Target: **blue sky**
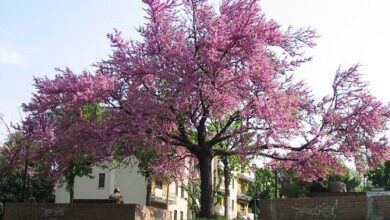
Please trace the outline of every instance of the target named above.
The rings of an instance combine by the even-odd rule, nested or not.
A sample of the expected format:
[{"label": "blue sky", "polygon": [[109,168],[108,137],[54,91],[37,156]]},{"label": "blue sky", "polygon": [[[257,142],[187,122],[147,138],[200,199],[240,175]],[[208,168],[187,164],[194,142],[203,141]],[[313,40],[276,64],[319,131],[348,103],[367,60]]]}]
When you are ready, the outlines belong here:
[{"label": "blue sky", "polygon": [[[90,65],[109,54],[110,49],[106,34],[116,28],[120,30],[129,38],[137,38],[135,28],[144,23],[141,0],[68,0],[64,1],[42,0],[0,0],[0,112],[8,122],[16,122],[20,119],[19,112],[19,106],[24,102],[28,102],[33,91],[32,83],[33,76],[54,76],[54,67],[63,67],[68,66],[77,72],[88,69]],[[387,22],[390,18],[388,11],[390,4],[385,0],[368,1],[364,0],[293,0],[262,0],[262,6],[267,16],[276,20],[284,26],[293,25],[298,27],[310,26],[318,30],[321,38],[317,40],[318,46],[313,49],[308,50],[308,54],[313,55],[314,59],[311,63],[306,64],[297,72],[297,76],[307,81],[317,96],[321,96],[327,93],[333,76],[339,65],[345,68],[354,63],[361,62],[365,80],[369,81],[372,91],[383,101],[390,102],[388,55],[390,48],[390,26]],[[5,128],[0,124],[0,140],[4,138]],[[219,1],[213,0],[217,6]]]}]

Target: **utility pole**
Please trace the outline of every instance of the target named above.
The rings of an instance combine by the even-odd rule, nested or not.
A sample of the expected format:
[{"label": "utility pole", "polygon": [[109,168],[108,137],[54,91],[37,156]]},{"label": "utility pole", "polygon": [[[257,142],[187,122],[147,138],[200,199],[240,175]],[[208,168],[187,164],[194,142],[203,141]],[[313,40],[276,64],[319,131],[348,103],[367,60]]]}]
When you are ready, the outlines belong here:
[{"label": "utility pole", "polygon": [[255,184],[255,191],[254,206],[254,220],[258,219],[257,218],[256,214],[257,210],[257,184]]},{"label": "utility pole", "polygon": [[23,175],[23,179],[22,194],[22,201],[25,202],[26,202],[27,187],[28,169],[29,152],[27,144],[25,147],[25,161]]},{"label": "utility pole", "polygon": [[279,198],[278,197],[278,187],[277,189],[278,185],[278,172],[275,168],[274,174],[275,172],[275,199]]}]

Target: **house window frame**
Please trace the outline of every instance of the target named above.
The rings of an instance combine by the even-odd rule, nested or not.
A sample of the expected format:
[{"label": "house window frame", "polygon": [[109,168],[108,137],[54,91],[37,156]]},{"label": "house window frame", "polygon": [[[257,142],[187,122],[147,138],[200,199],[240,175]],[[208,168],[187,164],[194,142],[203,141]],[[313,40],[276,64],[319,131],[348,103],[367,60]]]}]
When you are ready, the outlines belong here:
[{"label": "house window frame", "polygon": [[185,198],[185,191],[183,187],[183,185],[181,185],[180,189],[181,187],[180,191],[181,189],[181,194],[180,192],[181,196],[180,194],[181,198]]},{"label": "house window frame", "polygon": [[163,187],[163,181],[161,180],[156,180],[155,183],[155,189],[161,189],[162,191]]},{"label": "house window frame", "polygon": [[98,189],[104,189],[105,187],[105,177],[106,179],[105,175],[106,177],[105,173],[99,173],[98,176]]}]

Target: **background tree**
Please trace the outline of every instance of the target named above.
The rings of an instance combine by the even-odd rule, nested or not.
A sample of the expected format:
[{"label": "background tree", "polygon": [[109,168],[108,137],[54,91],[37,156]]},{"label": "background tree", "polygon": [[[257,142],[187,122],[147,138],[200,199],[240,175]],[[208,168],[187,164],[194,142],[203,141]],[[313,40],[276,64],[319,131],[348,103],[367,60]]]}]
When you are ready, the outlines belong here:
[{"label": "background tree", "polygon": [[0,178],[5,178],[7,174],[11,171],[13,167],[19,166],[22,162],[23,150],[24,148],[22,144],[23,140],[24,137],[19,133],[16,133],[12,131],[10,127],[6,122],[3,117],[1,113],[0,116],[0,124],[4,125],[6,128],[8,132],[8,134],[7,139],[3,142],[5,143],[0,143]]},{"label": "background tree", "polygon": [[69,193],[70,198],[69,202],[73,204],[74,198],[74,186],[76,177],[82,177],[87,176],[92,179],[91,173],[92,173],[91,161],[92,161],[88,155],[83,155],[79,153],[78,153],[76,157],[74,157],[74,160],[69,162],[67,166],[62,172],[63,180],[64,185],[65,183],[65,188]]},{"label": "background tree", "polygon": [[[304,56],[303,48],[314,45],[315,32],[308,29],[281,28],[275,21],[267,19],[256,0],[223,0],[217,12],[206,0],[144,0],[147,23],[139,29],[142,41],[125,41],[119,31],[109,35],[113,49],[112,56],[96,64],[97,72],[77,75],[67,68],[52,80],[45,78],[34,80],[37,91],[29,104],[23,107],[30,114],[24,124],[31,125],[30,134],[39,139],[43,149],[58,146],[73,148],[82,148],[101,158],[109,158],[112,151],[122,141],[129,144],[122,151],[124,155],[132,155],[137,147],[152,148],[162,153],[161,159],[155,161],[155,171],[169,170],[178,174],[184,173],[184,158],[193,157],[199,162],[201,197],[200,217],[211,217],[213,213],[213,196],[211,162],[214,157],[228,155],[256,155],[273,159],[271,166],[281,166],[287,169],[295,169],[297,174],[308,179],[325,174],[324,167],[332,167],[336,172],[340,169],[337,158],[353,159],[357,168],[374,165],[390,156],[387,137],[380,135],[387,129],[386,124],[390,115],[389,108],[370,94],[355,65],[345,71],[337,71],[332,87],[332,94],[318,102],[312,98],[306,85],[294,79],[294,72],[301,63],[311,60]],[[85,103],[97,103],[104,108],[104,116],[99,120],[85,120],[81,105]],[[219,143],[227,140],[234,140],[238,143],[227,150],[218,148]],[[209,129],[209,125],[218,122],[222,128],[217,132]],[[66,164],[70,157],[57,158],[57,164]],[[189,139],[190,133],[194,133],[196,140]],[[54,112],[61,117],[47,117]]]},{"label": "background tree", "polygon": [[41,158],[37,157],[35,159],[33,153],[29,159],[29,149],[34,148],[34,143],[32,139],[19,132],[14,132],[0,115],[0,120],[4,126],[6,126],[8,133],[7,137],[3,144],[0,144],[0,201],[7,202],[54,202],[54,185],[47,177],[48,169]]},{"label": "background tree", "polygon": [[186,184],[182,184],[182,189],[186,191],[187,193],[187,197],[185,198],[187,201],[189,210],[193,213],[195,213],[195,216],[199,216],[200,210],[200,203],[199,205],[200,197],[200,182],[198,181],[191,181],[193,182],[189,182]]},{"label": "background tree", "polygon": [[[275,198],[275,183],[274,185],[275,177],[275,172],[268,168],[257,168],[255,172],[255,180],[249,187],[248,191],[248,195],[252,197],[252,198],[267,199]],[[256,193],[256,187],[257,189],[257,196]]]},{"label": "background tree", "polygon": [[[312,182],[308,181],[297,175],[297,173],[293,170],[288,170],[278,169],[278,174],[279,182],[277,190],[280,197],[291,198],[305,197],[309,193],[311,192]],[[268,168],[261,168],[256,170],[256,178],[254,183],[252,183],[248,191],[248,195],[255,199],[255,189],[257,186],[257,198],[262,199],[275,199],[275,172]],[[346,184],[347,192],[361,192],[365,190],[362,184],[362,177],[355,171],[345,168],[339,175],[342,181]],[[328,182],[334,181],[335,175],[333,174],[329,174],[324,177],[325,183],[330,183]]]},{"label": "background tree", "polygon": [[25,194],[23,191],[23,175],[24,171],[23,167],[15,167],[10,170],[6,176],[0,179],[0,200],[6,202],[43,202],[47,203],[50,202],[54,202],[54,184],[50,180],[46,178],[45,174],[37,164],[29,164],[29,171],[27,185]]},{"label": "background tree", "polygon": [[137,163],[138,169],[138,173],[142,175],[144,177],[147,184],[146,191],[146,206],[150,205],[151,198],[152,184],[152,176],[153,172],[152,165],[153,160],[156,158],[157,154],[158,153],[150,149],[143,149],[135,151],[135,157],[137,158],[138,164]]},{"label": "background tree", "polygon": [[[357,172],[347,168],[339,175],[341,177],[341,181],[345,183],[347,192],[360,192],[365,191],[365,190],[362,185],[362,176],[357,173]],[[333,175],[328,175],[326,179],[328,183],[334,181],[336,175],[331,174]]]},{"label": "background tree", "polygon": [[378,166],[374,169],[368,172],[368,181],[370,181],[372,185],[372,186],[379,187],[385,187],[390,188],[390,161],[386,161]]},{"label": "background tree", "polygon": [[289,170],[281,171],[281,170],[277,173],[279,173],[280,183],[279,195],[280,197],[289,198],[295,198],[304,197],[306,193],[310,192],[311,183],[306,181],[299,176],[298,176],[294,170]]}]

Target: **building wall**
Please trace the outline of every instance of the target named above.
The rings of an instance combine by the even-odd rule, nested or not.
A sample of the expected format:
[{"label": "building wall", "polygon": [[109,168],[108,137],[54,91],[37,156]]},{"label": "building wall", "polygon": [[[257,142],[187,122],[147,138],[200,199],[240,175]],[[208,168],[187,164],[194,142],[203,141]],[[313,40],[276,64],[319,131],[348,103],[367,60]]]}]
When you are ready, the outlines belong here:
[{"label": "building wall", "polygon": [[[75,199],[107,199],[116,187],[119,187],[125,204],[139,204],[146,205],[146,190],[147,184],[144,177],[137,172],[137,168],[128,166],[129,167],[121,167],[114,169],[105,169],[98,167],[94,167],[92,174],[93,178],[83,177],[75,179]],[[183,213],[183,218],[184,220],[188,219],[187,198],[187,194],[185,191],[183,199],[181,196],[181,188],[179,182],[178,196],[175,195],[176,185],[174,182],[169,184],[167,180],[162,180],[162,190],[156,189],[155,186],[155,180],[153,177],[152,180],[151,195],[159,191],[163,197],[167,198],[167,191],[169,186],[169,191],[170,201],[174,196],[175,203],[171,203],[168,208],[172,213],[172,220],[175,209],[177,212],[177,219],[180,220],[180,214]],[[66,191],[64,186],[57,186],[55,193],[55,203],[69,203],[69,193]],[[99,173],[105,173],[105,181],[104,188],[99,188]],[[164,203],[167,199],[163,199],[163,203],[151,203],[154,207],[165,208],[168,206]]]},{"label": "building wall", "polygon": [[[93,167],[91,176],[93,178],[85,177],[75,177],[74,195],[74,199],[107,199],[110,194],[113,190],[114,187],[113,182],[113,172],[109,170],[104,170],[97,167]],[[69,193],[65,189],[65,185],[57,185],[55,192],[55,203],[69,203]],[[98,188],[98,177],[100,173],[105,173],[105,179],[104,188]]]},{"label": "building wall", "polygon": [[[231,219],[237,218],[238,214],[240,210],[240,205],[238,201],[237,196],[240,190],[240,185],[241,181],[238,177],[236,172],[235,175],[234,173],[235,178],[232,178],[229,187],[230,192],[229,201],[228,208],[229,206],[229,215]],[[216,183],[217,179],[221,177],[222,182],[220,186],[220,193],[224,192],[223,167],[223,163],[216,158],[213,159],[212,167],[212,171],[214,186]],[[220,215],[224,215],[224,199],[223,199],[220,204],[216,206],[216,214]],[[245,209],[247,213],[249,210],[247,204]],[[218,173],[218,169],[220,170]]]},{"label": "building wall", "polygon": [[[176,197],[176,203],[171,205],[169,205],[168,210],[170,210],[172,219],[174,219],[174,213],[176,210],[177,214],[177,220],[181,220],[181,214],[182,212],[183,217],[182,219],[187,220],[189,216],[186,197],[187,199],[187,194],[181,187],[181,183],[176,183],[174,182],[169,185],[169,191],[172,192],[171,195],[175,195]],[[178,191],[177,196],[176,195],[176,186],[179,186],[177,187]],[[182,198],[182,190],[184,194]]]},{"label": "building wall", "polygon": [[144,177],[137,173],[137,169],[135,168],[121,168],[115,170],[115,175],[116,177],[114,183],[115,187],[119,187],[121,191],[122,196],[123,194],[124,203],[130,203],[146,205],[146,190],[147,184]]},{"label": "building wall", "polygon": [[[128,204],[146,204],[146,181],[137,171],[137,167],[120,167],[112,170],[95,167],[94,166],[92,175],[95,177],[91,179],[87,177],[76,178],[75,185],[75,199],[108,199],[109,195],[112,194],[115,187],[119,187],[125,203]],[[176,197],[176,183],[163,180],[162,190],[156,190],[166,199],[168,186],[169,188],[169,197],[171,201],[168,206],[168,210],[172,212],[172,220],[174,217],[174,211],[177,211],[177,219],[180,220],[181,212],[183,213],[183,219],[185,220],[190,218],[191,214],[188,209],[186,197],[188,197],[187,192],[184,192],[184,197],[182,198],[181,193],[182,189],[180,183],[178,183],[178,194]],[[238,177],[232,179],[229,187],[230,191],[229,204],[229,215],[231,219],[236,218],[240,209],[240,205],[238,202],[237,196],[240,189],[240,181]],[[69,194],[65,190],[63,186],[56,189],[56,203],[69,203]],[[217,159],[214,159],[212,165],[212,177],[214,181],[222,175],[222,182],[223,180],[223,173],[217,171],[224,168]],[[105,185],[103,189],[98,187],[99,179],[98,181],[99,173],[105,173]],[[224,204],[222,200],[220,205],[216,207],[217,214],[224,215]],[[152,203],[153,206],[161,208],[166,208],[167,206],[165,201],[160,201],[157,203]],[[152,185],[151,194],[156,193],[155,184],[155,180],[152,178]],[[172,197],[175,197],[175,202],[172,202]],[[246,205],[245,211],[250,211]],[[220,186],[224,188],[223,181]]]},{"label": "building wall", "polygon": [[[143,177],[137,173],[137,168],[127,167],[121,167],[114,169],[104,169],[100,167],[93,167],[92,174],[91,173],[92,178],[87,177],[75,178],[75,192],[74,199],[108,199],[109,195],[111,195],[116,187],[120,188],[124,203],[131,204],[141,204],[145,205],[146,197],[146,183]],[[55,203],[69,203],[69,193],[65,189],[64,185],[60,186],[57,186],[55,194]],[[99,188],[99,174],[105,173],[104,187]]]}]

